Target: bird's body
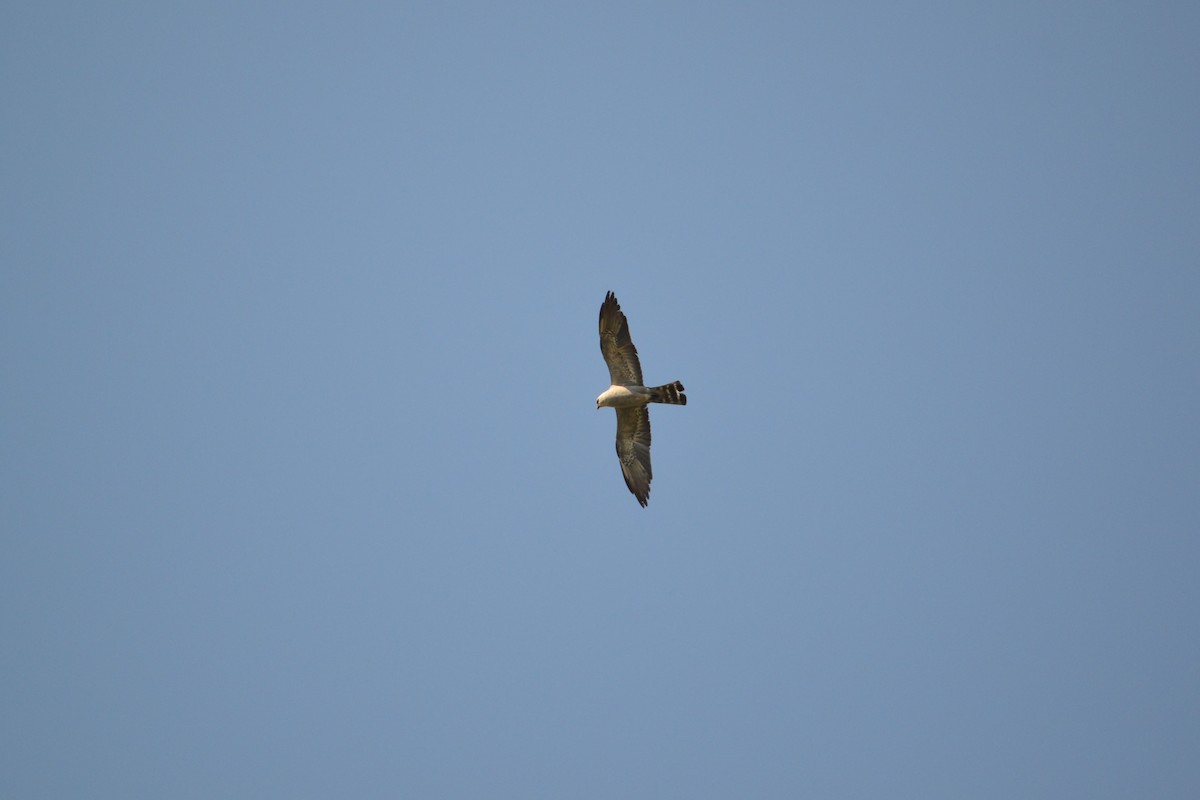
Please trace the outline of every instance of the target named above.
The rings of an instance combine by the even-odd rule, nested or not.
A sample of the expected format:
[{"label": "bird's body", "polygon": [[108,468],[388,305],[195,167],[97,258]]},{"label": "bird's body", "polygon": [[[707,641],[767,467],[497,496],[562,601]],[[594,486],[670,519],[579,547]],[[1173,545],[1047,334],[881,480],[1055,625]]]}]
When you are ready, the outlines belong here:
[{"label": "bird's body", "polygon": [[646,405],[653,402],[668,404],[677,404],[686,405],[686,395],[678,394],[684,391],[682,384],[677,381],[672,384],[656,387],[647,387],[635,385],[612,385],[597,398],[597,407],[627,408]]},{"label": "bird's body", "polygon": [[632,387],[621,385],[612,385],[597,398],[597,407],[603,407],[624,408],[644,405],[649,402],[649,393],[643,386]]},{"label": "bird's body", "polygon": [[641,364],[629,333],[628,323],[613,293],[609,291],[601,308],[599,322],[601,350],[610,372],[611,386],[597,398],[597,408],[610,407],[616,409],[617,423],[616,448],[626,485],[643,507],[647,505],[652,477],[650,458],[651,437],[647,405],[651,403],[686,405],[687,401],[683,385],[678,381],[655,387],[642,386]]}]

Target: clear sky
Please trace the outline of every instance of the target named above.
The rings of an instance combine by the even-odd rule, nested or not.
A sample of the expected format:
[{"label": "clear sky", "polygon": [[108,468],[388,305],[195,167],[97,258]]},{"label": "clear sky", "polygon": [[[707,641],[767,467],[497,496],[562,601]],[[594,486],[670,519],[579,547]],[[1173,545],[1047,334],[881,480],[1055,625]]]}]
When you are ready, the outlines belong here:
[{"label": "clear sky", "polygon": [[[11,798],[1197,798],[1200,788],[1200,8],[1194,3],[1037,3],[9,3],[0,14],[0,365],[0,796]],[[650,382],[683,381],[690,405],[653,408],[655,488],[646,510],[625,489],[614,453],[614,412],[593,405],[609,380],[597,346],[597,313],[606,290],[618,293]]]}]

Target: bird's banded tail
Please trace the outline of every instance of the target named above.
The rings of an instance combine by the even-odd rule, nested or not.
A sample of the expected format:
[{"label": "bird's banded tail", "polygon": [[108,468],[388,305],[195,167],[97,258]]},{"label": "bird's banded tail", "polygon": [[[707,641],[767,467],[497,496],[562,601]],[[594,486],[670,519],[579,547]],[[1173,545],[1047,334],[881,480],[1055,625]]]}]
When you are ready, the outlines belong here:
[{"label": "bird's banded tail", "polygon": [[651,402],[657,403],[687,405],[687,398],[684,393],[684,387],[681,382],[676,381],[669,384],[650,388],[651,396]]}]

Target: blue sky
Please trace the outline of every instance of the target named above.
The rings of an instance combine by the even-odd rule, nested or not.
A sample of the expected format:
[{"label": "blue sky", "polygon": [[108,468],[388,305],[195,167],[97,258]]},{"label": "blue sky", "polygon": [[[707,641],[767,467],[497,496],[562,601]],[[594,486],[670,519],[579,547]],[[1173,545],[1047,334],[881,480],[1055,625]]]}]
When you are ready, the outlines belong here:
[{"label": "blue sky", "polygon": [[[1194,798],[1200,790],[1200,427],[1200,48],[1200,13],[1192,3],[955,3],[681,4],[10,4],[0,15],[1,177],[0,408],[0,633],[0,796],[30,798],[493,797]],[[614,415],[593,405],[608,381],[596,338],[597,309],[609,289],[627,311],[648,382],[684,381],[690,405],[653,409],[655,488],[646,510],[625,489],[613,451]]]}]

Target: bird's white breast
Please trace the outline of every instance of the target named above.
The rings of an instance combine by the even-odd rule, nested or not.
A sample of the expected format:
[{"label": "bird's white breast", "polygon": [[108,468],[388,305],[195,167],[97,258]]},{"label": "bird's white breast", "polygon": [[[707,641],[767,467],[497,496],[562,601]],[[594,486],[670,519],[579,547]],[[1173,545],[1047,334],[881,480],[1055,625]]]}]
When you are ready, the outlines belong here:
[{"label": "bird's white breast", "polygon": [[648,404],[649,400],[649,392],[643,387],[630,387],[619,385],[612,385],[597,398],[598,405],[609,407],[631,407]]}]

